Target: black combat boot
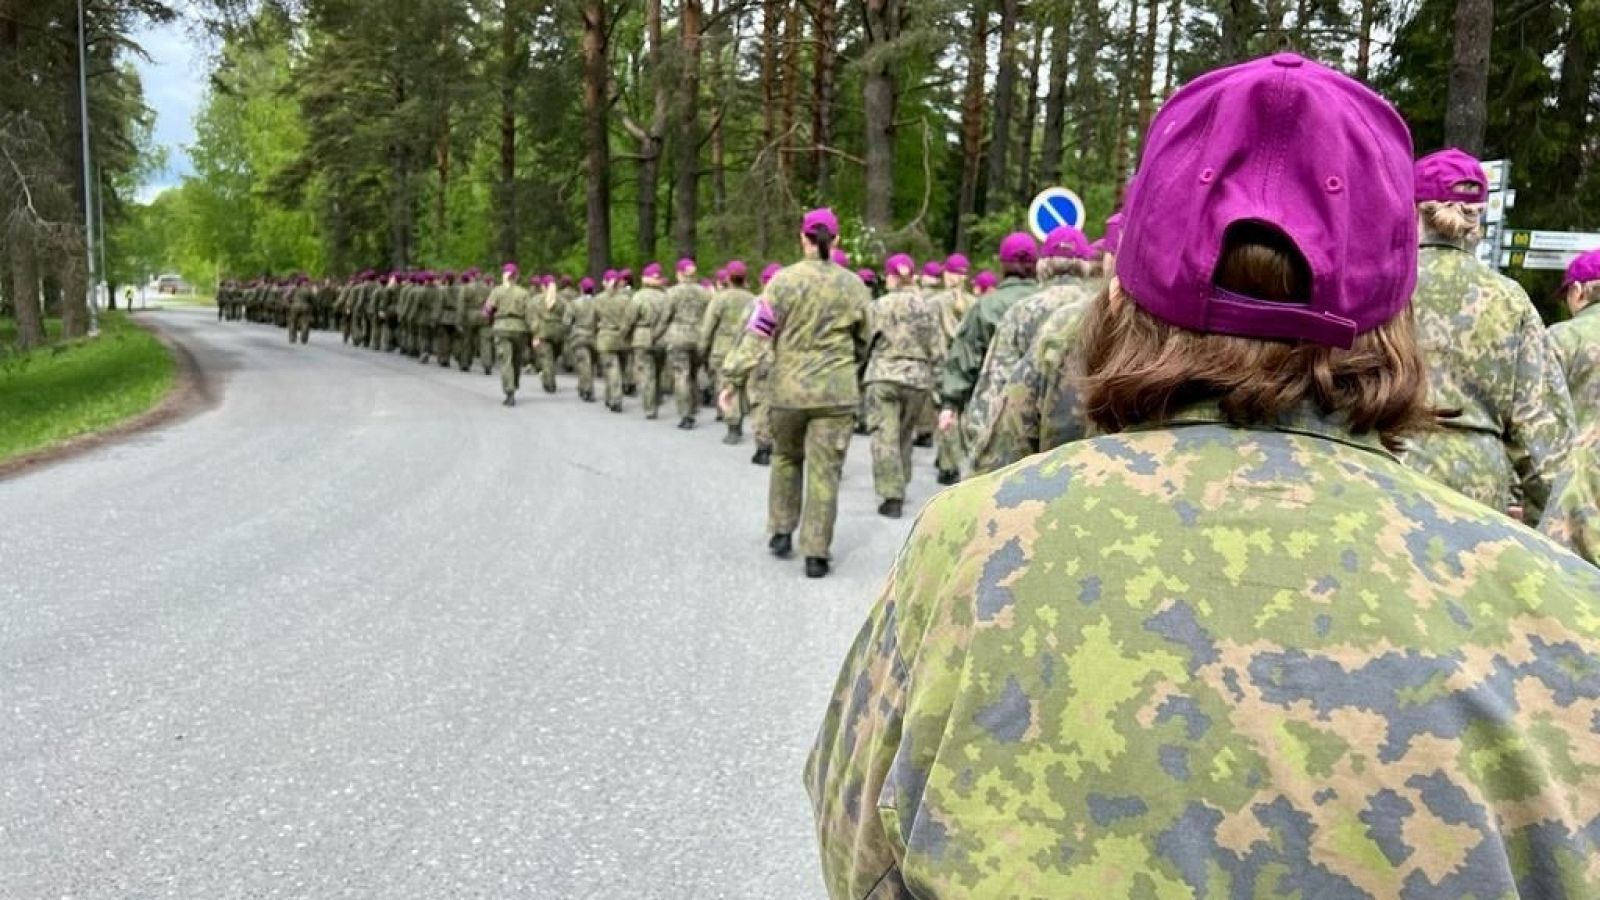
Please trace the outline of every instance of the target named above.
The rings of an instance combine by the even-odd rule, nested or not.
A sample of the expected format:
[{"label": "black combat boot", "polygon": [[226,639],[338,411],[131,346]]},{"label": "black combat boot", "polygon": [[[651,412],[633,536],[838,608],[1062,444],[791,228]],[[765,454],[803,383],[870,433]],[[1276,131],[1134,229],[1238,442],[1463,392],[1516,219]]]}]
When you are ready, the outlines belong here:
[{"label": "black combat boot", "polygon": [[913,443],[914,446],[920,448],[931,448],[934,442],[932,433],[921,433],[916,436]]},{"label": "black combat boot", "polygon": [[514,407],[516,404],[515,395],[511,393],[507,393],[503,402],[503,405],[507,407]]},{"label": "black combat boot", "polygon": [[893,519],[901,519],[903,512],[903,501],[900,499],[885,499],[880,505],[877,512],[882,516]]},{"label": "black combat boot", "polygon": [[742,442],[742,432],[738,429],[730,429],[723,439],[722,443],[729,446],[736,445]]},{"label": "black combat boot", "polygon": [[955,485],[959,480],[959,474],[956,470],[946,469],[940,469],[938,472],[937,483],[943,486]]},{"label": "black combat boot", "polygon": [[692,417],[684,417],[679,423],[677,427],[683,430],[693,430],[696,426],[696,420]]},{"label": "black combat boot", "polygon": [[752,464],[759,466],[766,466],[770,465],[772,452],[770,445],[758,445],[756,450],[751,459]]},{"label": "black combat boot", "polygon": [[769,542],[769,550],[776,557],[786,559],[792,555],[792,538],[790,534],[782,533],[773,535]]},{"label": "black combat boot", "polygon": [[825,577],[829,574],[830,566],[829,562],[826,558],[812,557],[807,557],[805,561],[805,569],[806,577],[812,579],[817,579]]}]

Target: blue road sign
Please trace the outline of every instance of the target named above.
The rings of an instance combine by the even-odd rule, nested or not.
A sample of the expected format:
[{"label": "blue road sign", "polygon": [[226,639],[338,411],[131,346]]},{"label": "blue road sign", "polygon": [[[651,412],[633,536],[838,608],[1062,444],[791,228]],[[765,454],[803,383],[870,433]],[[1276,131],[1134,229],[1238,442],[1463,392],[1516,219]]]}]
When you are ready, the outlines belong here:
[{"label": "blue road sign", "polygon": [[1031,203],[1028,218],[1030,230],[1038,240],[1043,241],[1051,231],[1064,225],[1082,229],[1085,218],[1085,210],[1081,199],[1072,191],[1063,187],[1050,187],[1040,192]]}]

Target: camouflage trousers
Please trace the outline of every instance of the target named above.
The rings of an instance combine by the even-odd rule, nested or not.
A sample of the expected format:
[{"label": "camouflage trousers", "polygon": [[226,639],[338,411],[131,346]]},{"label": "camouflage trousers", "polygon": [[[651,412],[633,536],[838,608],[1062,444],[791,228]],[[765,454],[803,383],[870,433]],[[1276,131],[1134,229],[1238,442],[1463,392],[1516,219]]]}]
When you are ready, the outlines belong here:
[{"label": "camouflage trousers", "polygon": [[892,382],[874,382],[866,385],[867,421],[870,434],[873,475],[876,493],[884,499],[904,500],[906,486],[912,475],[912,456],[913,444],[924,410],[928,404],[928,392]]},{"label": "camouflage trousers", "polygon": [[669,362],[673,379],[673,390],[678,416],[682,418],[692,418],[698,413],[700,398],[698,370],[702,363],[698,346],[674,346],[669,352]]},{"label": "camouflage trousers", "polygon": [[520,386],[521,373],[527,359],[528,337],[525,332],[499,332],[494,334],[496,353],[496,362],[499,367],[503,393],[514,394]]},{"label": "camouflage trousers", "polygon": [[940,471],[960,472],[967,454],[963,423],[959,419],[946,431],[935,431],[936,465]]},{"label": "camouflage trousers", "polygon": [[308,343],[312,316],[310,308],[295,308],[289,313],[288,322],[288,339],[291,344],[297,341],[302,344]]},{"label": "camouflage trousers", "polygon": [[708,362],[708,373],[715,383],[715,391],[719,397],[724,391],[732,389],[734,396],[734,403],[731,411],[723,414],[723,422],[727,425],[729,434],[742,437],[742,425],[748,410],[749,403],[746,390],[739,389],[722,374],[723,356],[712,356]]},{"label": "camouflage trousers", "polygon": [[491,323],[485,322],[478,327],[478,343],[477,347],[479,360],[485,374],[490,374],[495,358],[495,338]]},{"label": "camouflage trousers", "polygon": [[642,407],[647,418],[657,418],[662,392],[662,380],[664,376],[663,353],[659,349],[635,347],[633,350],[635,379],[638,385]]},{"label": "camouflage trousers", "polygon": [[772,409],[770,413],[773,444],[769,489],[768,531],[772,534],[792,534],[798,528],[797,546],[804,557],[829,558],[837,512],[840,479],[854,424],[853,407],[808,409]]},{"label": "camouflage trousers", "polygon": [[624,382],[623,377],[624,366],[622,354],[615,352],[602,352],[600,357],[605,383],[604,402],[608,407],[619,408],[623,401]]},{"label": "camouflage trousers", "polygon": [[576,377],[578,392],[581,397],[588,398],[592,397],[594,392],[595,356],[593,347],[583,343],[575,343],[571,348],[572,360],[572,367]]},{"label": "camouflage trousers", "polygon": [[747,382],[745,391],[746,415],[750,423],[755,442],[762,446],[771,446],[773,442],[770,416],[771,410],[769,399],[770,362],[762,361],[751,374]]},{"label": "camouflage trousers", "polygon": [[473,351],[476,345],[476,329],[472,324],[455,328],[453,332],[455,341],[453,355],[458,368],[464,372],[470,370],[473,358]]},{"label": "camouflage trousers", "polygon": [[546,393],[554,393],[557,389],[557,368],[564,353],[566,340],[543,338],[540,342],[537,352],[538,367],[540,371],[542,388]]},{"label": "camouflage trousers", "polygon": [[432,339],[433,353],[439,367],[449,367],[453,352],[458,343],[454,326],[446,324],[440,324],[433,327]]}]

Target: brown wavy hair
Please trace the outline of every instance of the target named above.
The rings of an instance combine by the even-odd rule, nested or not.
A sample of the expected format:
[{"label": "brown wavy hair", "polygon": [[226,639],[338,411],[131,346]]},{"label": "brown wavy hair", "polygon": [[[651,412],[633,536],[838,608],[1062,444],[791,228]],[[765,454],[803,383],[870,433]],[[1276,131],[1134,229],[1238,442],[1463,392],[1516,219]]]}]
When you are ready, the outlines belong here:
[{"label": "brown wavy hair", "polygon": [[[1230,423],[1242,427],[1267,425],[1309,401],[1325,415],[1341,418],[1356,434],[1376,432],[1390,450],[1400,450],[1403,437],[1434,427],[1435,413],[1428,404],[1427,369],[1409,309],[1380,327],[1358,336],[1349,350],[1304,343],[1191,332],[1153,317],[1120,293],[1120,286],[1113,280],[1088,311],[1084,327],[1085,401],[1090,420],[1107,433],[1165,420],[1188,404],[1214,400]],[[1267,229],[1244,228],[1231,233],[1214,277],[1216,285],[1233,293],[1273,302],[1305,302],[1310,293],[1310,271],[1291,243]]]}]

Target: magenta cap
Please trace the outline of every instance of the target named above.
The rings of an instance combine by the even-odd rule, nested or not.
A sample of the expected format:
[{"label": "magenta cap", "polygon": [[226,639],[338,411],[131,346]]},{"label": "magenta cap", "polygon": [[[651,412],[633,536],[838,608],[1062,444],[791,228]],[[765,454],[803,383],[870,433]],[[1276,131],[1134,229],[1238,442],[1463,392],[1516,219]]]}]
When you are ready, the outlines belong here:
[{"label": "magenta cap", "polygon": [[683,273],[697,268],[695,261],[688,258],[680,258],[676,264],[676,272]]},{"label": "magenta cap", "polygon": [[727,263],[724,271],[727,277],[742,277],[747,275],[747,266],[742,260],[734,260]]},{"label": "magenta cap", "polygon": [[818,208],[806,213],[803,219],[802,232],[810,233],[819,228],[824,229],[830,237],[837,237],[839,233],[839,226],[837,218],[833,211],[828,208]]},{"label": "magenta cap", "polygon": [[776,263],[772,263],[764,268],[761,276],[761,280],[763,285],[770,283],[783,268],[781,264]]},{"label": "magenta cap", "polygon": [[850,264],[849,256],[842,249],[834,248],[830,254],[830,258],[833,263],[838,266],[848,268]]},{"label": "magenta cap", "polygon": [[1574,284],[1580,284],[1595,281],[1600,281],[1600,251],[1591,251],[1581,254],[1568,265],[1563,278],[1562,289],[1564,290]]},{"label": "magenta cap", "polygon": [[505,263],[502,268],[502,274],[510,274],[514,276],[519,273],[519,269],[516,263]]},{"label": "magenta cap", "polygon": [[968,259],[965,255],[957,253],[949,256],[944,263],[944,271],[949,274],[966,275],[969,271],[970,267],[970,263]]},{"label": "magenta cap", "polygon": [[1049,258],[1072,259],[1090,259],[1094,255],[1089,242],[1083,232],[1072,226],[1062,225],[1052,230],[1048,235],[1041,250],[1041,256]]},{"label": "magenta cap", "polygon": [[1038,247],[1033,237],[1029,234],[1022,232],[1015,232],[1008,235],[1001,241],[998,253],[1000,260],[1004,263],[1031,264],[1037,261],[1038,253]]},{"label": "magenta cap", "polygon": [[619,276],[616,270],[609,269],[604,271],[602,278],[603,281],[615,281]]},{"label": "magenta cap", "polygon": [[649,263],[641,270],[641,278],[659,278],[662,274],[662,266],[658,263]]},{"label": "magenta cap", "polygon": [[858,278],[865,284],[875,284],[877,280],[876,272],[869,268],[862,268],[857,271]]},{"label": "magenta cap", "polygon": [[[1294,54],[1280,54],[1205,74],[1175,93],[1153,119],[1128,205],[1116,272],[1126,293],[1151,316],[1193,331],[1263,339],[1299,340],[1348,349],[1356,336],[1388,322],[1407,307],[1417,279],[1417,242],[1410,134],[1402,118],[1382,97],[1351,78]],[[1270,303],[1217,289],[1211,281],[1229,229],[1247,221],[1276,229],[1295,245],[1309,267],[1312,281],[1309,304]]]},{"label": "magenta cap", "polygon": [[585,276],[579,282],[579,289],[584,293],[593,293],[596,286],[593,278]]},{"label": "magenta cap", "polygon": [[984,290],[992,289],[997,286],[998,280],[996,274],[990,271],[986,270],[978,272],[973,281],[975,289]]},{"label": "magenta cap", "polygon": [[903,278],[909,277],[917,270],[914,261],[908,254],[892,254],[885,262],[885,269],[887,273]]},{"label": "magenta cap", "polygon": [[922,266],[922,275],[926,277],[942,277],[944,270],[942,264],[936,261],[929,261]]},{"label": "magenta cap", "polygon": [[[1416,202],[1454,202],[1476,204],[1486,203],[1488,198],[1488,178],[1480,162],[1470,155],[1456,148],[1449,148],[1428,155],[1417,161],[1414,168]],[[1472,185],[1458,191],[1456,186],[1467,182]]]}]

